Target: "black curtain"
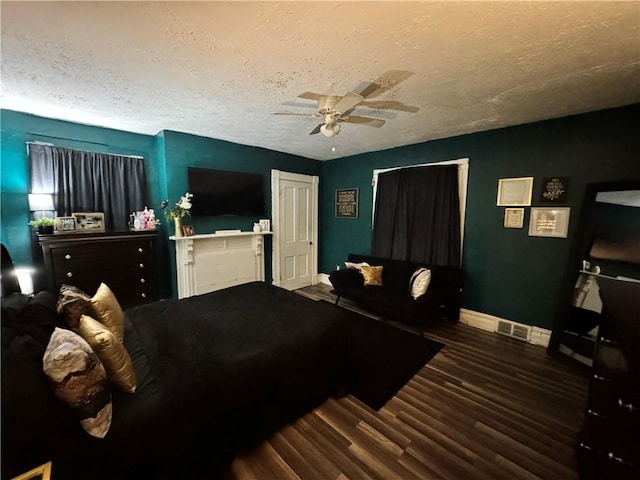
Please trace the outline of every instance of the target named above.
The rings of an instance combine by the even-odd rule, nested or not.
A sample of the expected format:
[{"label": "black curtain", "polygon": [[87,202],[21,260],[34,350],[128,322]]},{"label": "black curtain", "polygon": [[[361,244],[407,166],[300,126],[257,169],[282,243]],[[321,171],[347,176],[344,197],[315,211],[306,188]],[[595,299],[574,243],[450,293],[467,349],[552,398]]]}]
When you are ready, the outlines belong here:
[{"label": "black curtain", "polygon": [[104,212],[106,231],[123,231],[128,229],[129,213],[144,208],[146,200],[146,181],[143,158],[90,152],[38,144],[29,144],[29,152],[31,172],[31,193],[52,193],[58,216],[68,216],[75,212]]},{"label": "black curtain", "polygon": [[390,171],[378,176],[372,244],[372,254],[378,257],[412,261],[433,265],[460,266],[460,213],[457,165],[404,168]]}]

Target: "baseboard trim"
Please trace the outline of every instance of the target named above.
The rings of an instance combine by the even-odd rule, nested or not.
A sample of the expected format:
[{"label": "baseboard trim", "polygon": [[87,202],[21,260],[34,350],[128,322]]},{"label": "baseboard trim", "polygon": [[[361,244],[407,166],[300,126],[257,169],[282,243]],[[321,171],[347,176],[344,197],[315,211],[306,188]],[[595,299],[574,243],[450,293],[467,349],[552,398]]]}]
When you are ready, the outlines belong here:
[{"label": "baseboard trim", "polygon": [[[460,312],[460,322],[466,325],[486,331],[492,332],[496,332],[498,323],[501,320],[509,322],[513,322],[512,320],[504,319],[491,315],[462,308]],[[529,343],[545,347],[549,345],[551,335],[551,331],[539,327],[531,326],[531,333]]]}]

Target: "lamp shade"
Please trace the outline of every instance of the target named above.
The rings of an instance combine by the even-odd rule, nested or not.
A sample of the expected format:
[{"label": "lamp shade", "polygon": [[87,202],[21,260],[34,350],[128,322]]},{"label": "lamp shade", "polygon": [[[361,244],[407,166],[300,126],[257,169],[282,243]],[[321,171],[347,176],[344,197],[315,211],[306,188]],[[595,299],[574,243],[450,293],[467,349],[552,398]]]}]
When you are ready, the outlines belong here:
[{"label": "lamp shade", "polygon": [[55,209],[53,201],[53,194],[28,194],[28,198],[29,206],[30,211],[54,211]]}]

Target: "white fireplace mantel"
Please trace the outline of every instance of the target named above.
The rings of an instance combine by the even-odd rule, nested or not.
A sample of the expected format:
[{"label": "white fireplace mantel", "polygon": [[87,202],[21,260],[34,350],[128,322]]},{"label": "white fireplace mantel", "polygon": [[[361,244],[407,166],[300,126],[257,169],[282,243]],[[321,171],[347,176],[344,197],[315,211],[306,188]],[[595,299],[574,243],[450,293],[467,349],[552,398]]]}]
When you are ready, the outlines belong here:
[{"label": "white fireplace mantel", "polygon": [[184,237],[170,236],[170,240],[175,240],[178,299],[206,293],[232,286],[253,281],[265,281],[264,260],[264,235],[270,235],[272,232],[226,232],[224,233],[202,234]]}]

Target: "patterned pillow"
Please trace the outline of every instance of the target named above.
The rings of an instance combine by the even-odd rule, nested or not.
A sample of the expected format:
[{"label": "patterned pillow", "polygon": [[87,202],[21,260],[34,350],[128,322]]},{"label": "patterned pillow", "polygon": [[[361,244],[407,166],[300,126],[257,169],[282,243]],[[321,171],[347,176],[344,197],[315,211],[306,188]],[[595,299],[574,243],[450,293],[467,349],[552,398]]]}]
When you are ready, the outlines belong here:
[{"label": "patterned pillow", "polygon": [[111,383],[125,392],[130,393],[134,393],[136,389],[136,376],[131,359],[123,344],[119,343],[111,331],[107,329],[104,325],[87,315],[83,315],[80,320],[78,332],[87,342],[98,356],[107,372],[107,376]]},{"label": "patterned pillow", "polygon": [[417,269],[413,274],[410,280],[409,284],[411,296],[415,299],[426,293],[431,281],[431,271],[427,269],[422,267]]},{"label": "patterned pillow", "polygon": [[90,300],[93,313],[93,317],[107,327],[115,337],[119,343],[122,343],[124,338],[124,315],[119,303],[110,288],[106,284],[101,283],[95,295]]},{"label": "patterned pillow", "polygon": [[382,276],[383,266],[362,266],[361,272],[364,278],[364,286],[382,286]]},{"label": "patterned pillow", "polygon": [[83,291],[75,286],[63,284],[60,289],[59,296],[56,307],[58,314],[62,315],[67,326],[76,332],[80,318],[83,314],[89,314],[91,311],[91,297]]},{"label": "patterned pillow", "polygon": [[111,394],[107,380],[106,372],[98,357],[93,351],[86,341],[72,331],[59,328],[55,328],[43,357],[43,370],[49,379],[53,387],[55,395],[70,407],[80,420],[82,426],[86,432],[95,437],[104,438],[110,428],[112,416]]}]

